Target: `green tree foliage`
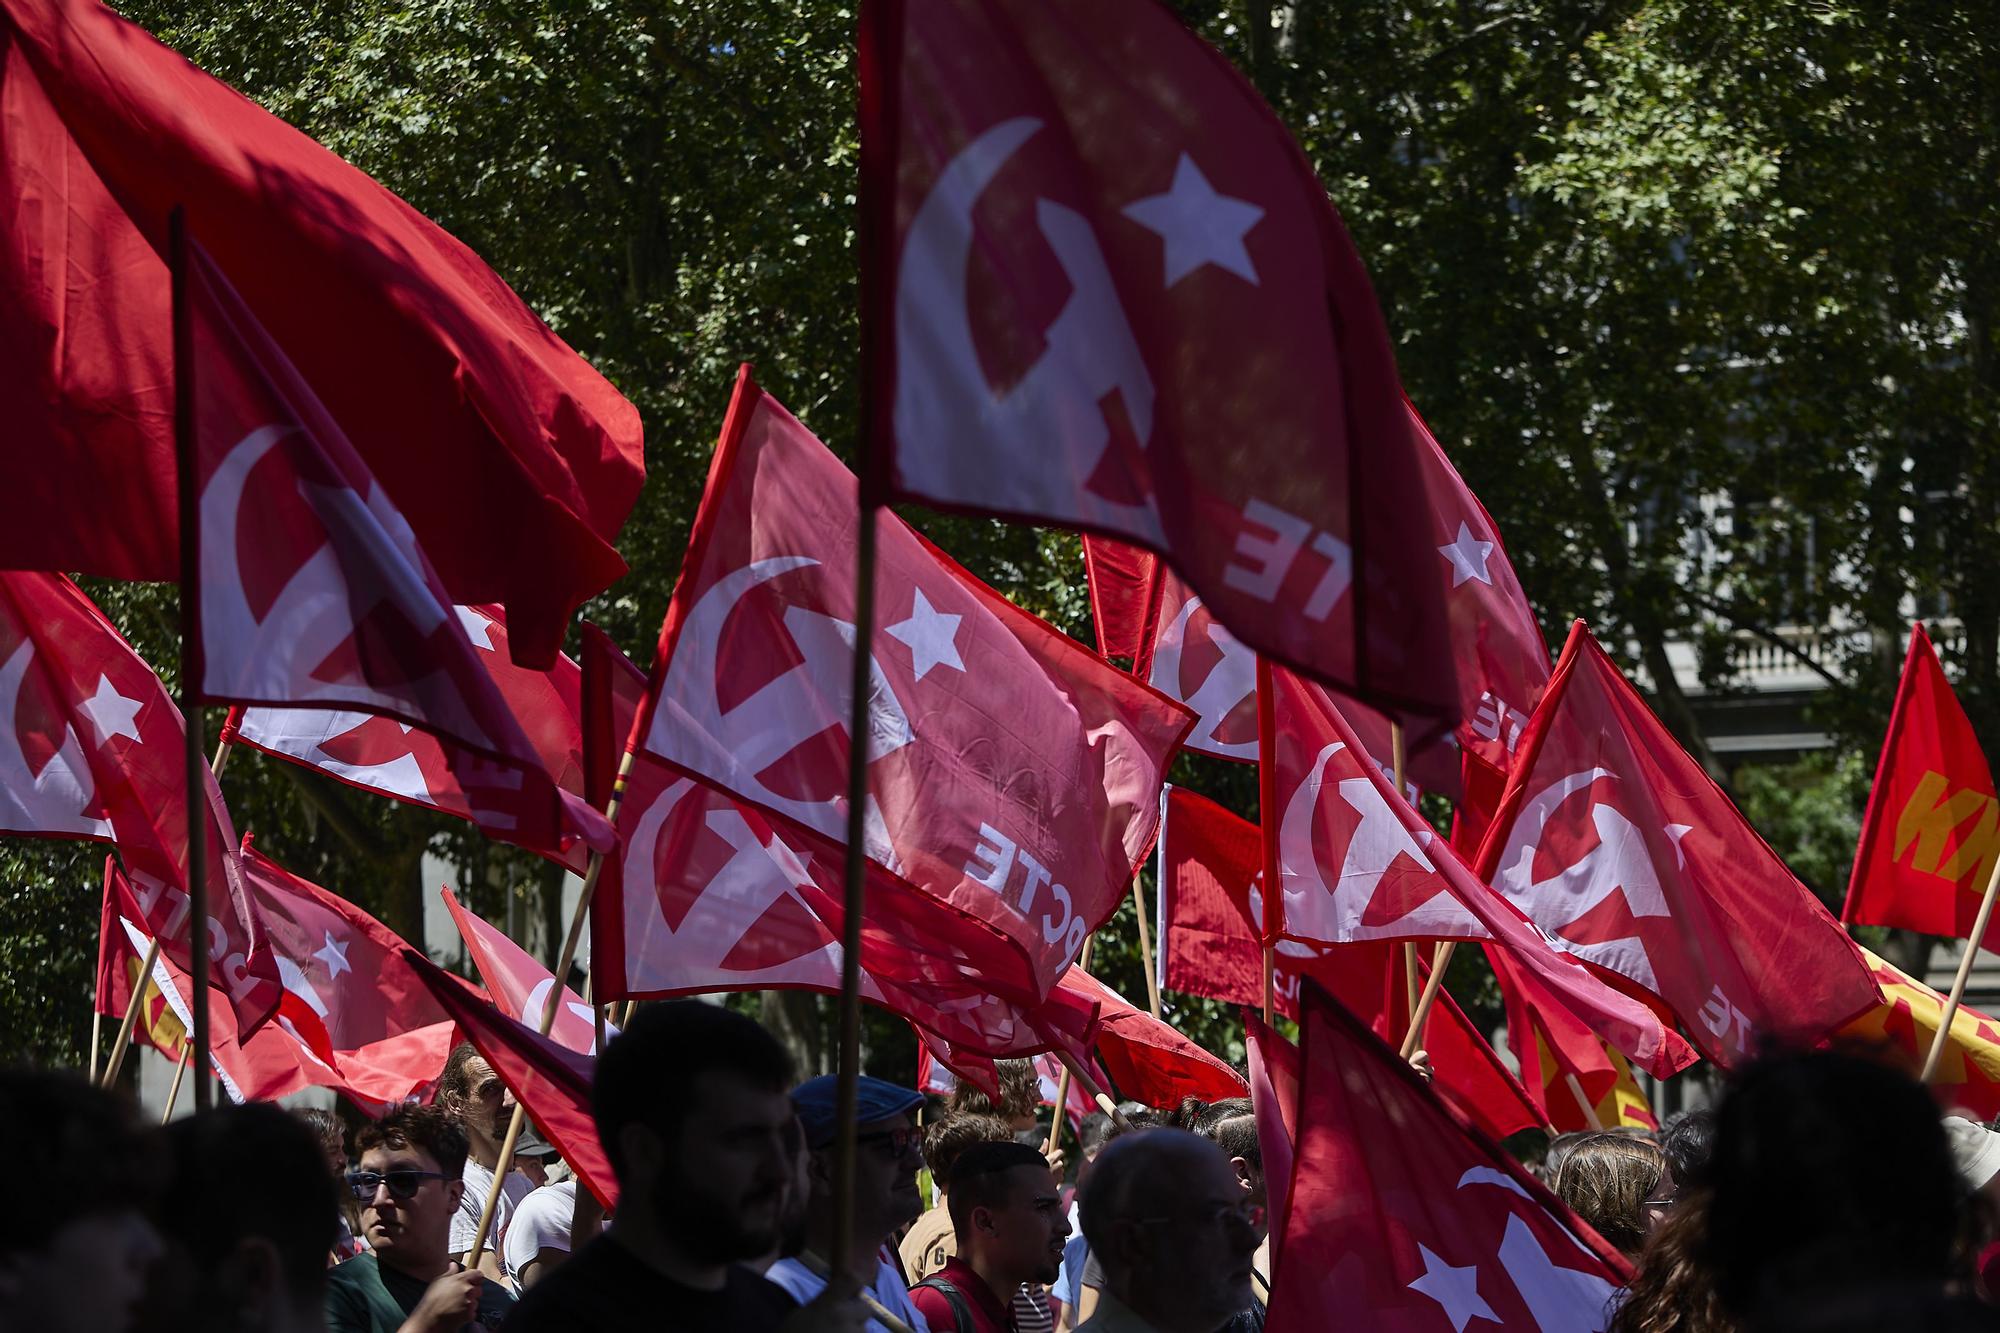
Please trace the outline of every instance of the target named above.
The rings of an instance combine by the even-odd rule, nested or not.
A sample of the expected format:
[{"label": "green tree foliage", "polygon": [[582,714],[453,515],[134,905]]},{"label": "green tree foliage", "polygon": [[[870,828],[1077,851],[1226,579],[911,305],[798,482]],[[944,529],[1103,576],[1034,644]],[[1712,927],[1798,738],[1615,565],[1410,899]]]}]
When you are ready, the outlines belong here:
[{"label": "green tree foliage", "polygon": [[[1830,661],[1823,722],[1861,752],[1881,733],[1910,596],[1965,625],[1949,656],[1982,729],[2000,736],[2000,591],[1996,591],[2000,269],[2000,94],[1989,14],[1962,0],[1923,0],[1888,11],[1830,0],[1458,0],[1442,3],[1173,0],[1188,22],[1247,71],[1299,137],[1369,261],[1412,396],[1497,521],[1552,642],[1575,614],[1653,683],[1665,720],[1711,764],[1697,717],[1666,667],[1669,640],[1702,642],[1712,683],[1727,685],[1729,636],[1796,622],[1858,629],[1860,650]],[[619,544],[633,571],[586,610],[644,664],[671,589],[736,363],[755,361],[760,379],[838,451],[851,458],[857,435],[853,4],[830,0],[123,0],[123,10],[207,68],[370,172],[474,247],[643,411],[649,479]],[[474,908],[504,918],[508,894],[525,895],[541,941],[554,938],[554,874],[454,822],[369,798],[244,752],[223,779],[236,815],[279,860],[354,898],[412,937],[420,932],[425,848],[458,861]],[[95,922],[94,851],[22,842],[6,848],[9,911],[0,984],[0,1054],[78,1059]],[[941,545],[1023,604],[1087,637],[1088,615],[1073,537],[912,513]],[[1839,888],[1861,776],[1838,770],[1741,779],[1739,791],[1781,851],[1824,893]],[[176,621],[171,590],[93,584],[93,594],[170,678]],[[1175,777],[1253,816],[1256,792],[1240,768],[1189,758]],[[1130,998],[1144,995],[1124,909],[1099,951],[1105,973]],[[1229,1054],[1234,1016],[1173,996],[1172,1016]],[[813,1000],[762,1001],[801,1033],[828,1031]],[[907,1060],[890,1024],[870,1034],[882,1059]]]}]

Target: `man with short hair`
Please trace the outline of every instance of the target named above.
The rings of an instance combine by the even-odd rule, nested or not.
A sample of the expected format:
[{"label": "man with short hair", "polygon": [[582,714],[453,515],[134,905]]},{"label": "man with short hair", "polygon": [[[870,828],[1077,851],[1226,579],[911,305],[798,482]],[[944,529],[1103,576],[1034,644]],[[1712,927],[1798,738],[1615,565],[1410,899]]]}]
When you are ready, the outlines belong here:
[{"label": "man with short hair", "polygon": [[967,1146],[953,1162],[949,1203],[957,1250],[937,1274],[927,1277],[912,1290],[912,1301],[937,1333],[1018,1333],[1013,1299],[1026,1283],[1050,1284],[1057,1275],[1070,1226],[1061,1207],[1060,1184],[1038,1148],[1011,1141],[986,1141]]},{"label": "man with short hair", "polygon": [[323,1328],[328,1253],[336,1232],[338,1197],[326,1147],[307,1122],[271,1104],[228,1105],[176,1121],[164,1131],[173,1177],[161,1200],[160,1218],[169,1249],[148,1295],[154,1325],[188,1333],[312,1333]]},{"label": "man with short hair", "polygon": [[93,1333],[130,1328],[146,1297],[148,1271],[163,1251],[161,1238],[146,1214],[161,1181],[156,1131],[135,1124],[127,1102],[71,1073],[0,1069],[0,1139],[16,1145],[9,1175],[11,1206],[0,1210],[0,1333]]},{"label": "man with short hair", "polygon": [[[920,1333],[929,1333],[896,1267],[884,1257],[884,1247],[897,1230],[917,1217],[922,1207],[915,1174],[921,1165],[920,1132],[909,1114],[923,1103],[922,1093],[862,1075],[859,1079],[854,1180],[850,1209],[851,1235],[847,1273],[863,1290],[863,1297]],[[779,1259],[765,1275],[803,1302],[825,1290],[829,1274],[826,1260],[837,1218],[834,1178],[837,1076],[827,1075],[803,1083],[790,1094],[810,1153],[805,1250],[796,1257]],[[867,1326],[873,1333],[891,1333],[887,1326],[872,1317]]]},{"label": "man with short hair", "polygon": [[[464,1189],[458,1211],[451,1220],[449,1243],[453,1257],[463,1265],[475,1239],[516,1103],[513,1095],[471,1043],[463,1041],[450,1052],[438,1082],[436,1104],[462,1127],[469,1146],[463,1170]],[[526,1174],[513,1168],[506,1177],[480,1259],[481,1270],[496,1281],[505,1278],[500,1251],[515,1207],[535,1186]]]},{"label": "man with short hair", "polygon": [[690,1000],[648,1005],[607,1047],[594,1072],[593,1107],[597,1133],[619,1184],[620,1196],[612,1224],[526,1293],[507,1333],[571,1333],[659,1329],[679,1333],[803,1333],[807,1329],[858,1333],[864,1315],[846,1285],[803,1309],[785,1292],[743,1264],[778,1247],[794,1115],[785,1093],[792,1069],[783,1047],[758,1023],[721,1006]]},{"label": "man with short hair", "polygon": [[951,1170],[959,1156],[975,1143],[1011,1141],[1013,1134],[1007,1122],[993,1115],[951,1112],[925,1129],[922,1148],[923,1159],[939,1197],[938,1203],[919,1217],[898,1245],[904,1271],[913,1281],[939,1271],[956,1251],[953,1223],[948,1206]]},{"label": "man with short hair", "polygon": [[1116,1138],[1099,1154],[1080,1197],[1082,1222],[1092,1253],[1104,1270],[1105,1284],[1096,1311],[1077,1333],[1214,1333],[1252,1304],[1252,1260],[1261,1238],[1253,1210],[1229,1162],[1215,1143],[1179,1130],[1153,1129]]},{"label": "man with short hair", "polygon": [[327,1278],[326,1315],[330,1333],[458,1333],[469,1326],[497,1331],[506,1320],[514,1299],[503,1286],[456,1262],[449,1246],[451,1224],[465,1189],[462,1177],[467,1151],[465,1132],[438,1107],[405,1104],[357,1132],[358,1168],[347,1177],[355,1198],[362,1202],[362,1234],[371,1250],[332,1268]]}]

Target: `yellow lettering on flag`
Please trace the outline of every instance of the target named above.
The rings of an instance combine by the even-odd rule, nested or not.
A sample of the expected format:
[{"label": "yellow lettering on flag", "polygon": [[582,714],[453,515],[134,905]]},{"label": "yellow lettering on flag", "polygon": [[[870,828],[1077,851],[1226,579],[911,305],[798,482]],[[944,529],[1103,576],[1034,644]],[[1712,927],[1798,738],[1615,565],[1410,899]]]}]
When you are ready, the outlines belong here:
[{"label": "yellow lettering on flag", "polygon": [[[1968,787],[1946,795],[1950,784],[1943,774],[1927,770],[1898,816],[1893,858],[1901,862],[1909,852],[1909,865],[1921,873],[1938,874],[1959,880],[1974,863],[1990,867],[1996,843],[1996,823],[2000,823],[1993,798]],[[1983,815],[1978,826],[1955,848],[1947,869],[1940,868],[1953,831],[1976,815]]]}]

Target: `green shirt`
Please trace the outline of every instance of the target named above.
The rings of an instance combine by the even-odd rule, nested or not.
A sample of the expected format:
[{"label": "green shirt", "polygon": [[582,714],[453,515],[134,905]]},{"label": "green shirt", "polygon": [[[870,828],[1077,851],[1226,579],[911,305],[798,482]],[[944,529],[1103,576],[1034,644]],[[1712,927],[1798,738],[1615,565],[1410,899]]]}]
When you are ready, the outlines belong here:
[{"label": "green shirt", "polygon": [[[329,1333],[395,1333],[420,1302],[429,1285],[380,1264],[373,1252],[359,1255],[328,1270],[325,1311]],[[501,1285],[483,1279],[476,1322],[465,1327],[494,1333],[501,1329],[516,1298]]]}]

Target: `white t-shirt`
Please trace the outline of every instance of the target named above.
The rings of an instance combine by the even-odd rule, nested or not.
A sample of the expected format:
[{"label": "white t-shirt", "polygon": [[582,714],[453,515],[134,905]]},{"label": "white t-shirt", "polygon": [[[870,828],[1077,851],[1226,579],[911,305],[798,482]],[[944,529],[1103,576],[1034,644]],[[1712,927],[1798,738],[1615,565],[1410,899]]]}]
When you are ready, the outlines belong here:
[{"label": "white t-shirt", "polygon": [[[880,1263],[877,1276],[870,1290],[876,1301],[884,1308],[904,1321],[916,1333],[932,1333],[923,1315],[911,1303],[907,1288],[898,1270],[885,1260]],[[783,1288],[803,1305],[816,1297],[826,1288],[826,1280],[814,1273],[796,1258],[778,1260],[765,1274],[766,1278]],[[887,1327],[871,1317],[865,1326],[871,1333],[889,1333]]]},{"label": "white t-shirt", "polygon": [[[465,1189],[459,1208],[451,1220],[448,1242],[449,1252],[456,1256],[469,1250],[475,1237],[488,1193],[492,1186],[493,1172],[468,1156],[462,1173]],[[524,1174],[515,1170],[510,1172],[497,1203],[488,1248],[499,1254],[515,1208],[536,1187]]]},{"label": "white t-shirt", "polygon": [[544,1249],[572,1250],[572,1229],[576,1198],[576,1183],[573,1179],[533,1189],[513,1211],[502,1247],[502,1257],[508,1278],[519,1287],[521,1270],[536,1260]]}]

